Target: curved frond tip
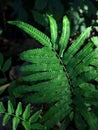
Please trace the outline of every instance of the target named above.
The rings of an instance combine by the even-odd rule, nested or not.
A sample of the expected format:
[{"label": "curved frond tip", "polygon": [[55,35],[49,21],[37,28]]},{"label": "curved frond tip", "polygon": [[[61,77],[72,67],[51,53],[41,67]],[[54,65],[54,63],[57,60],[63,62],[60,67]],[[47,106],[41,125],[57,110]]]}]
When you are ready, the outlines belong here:
[{"label": "curved frond tip", "polygon": [[8,21],[9,24],[15,25],[24,31],[29,35],[34,38],[38,41],[44,46],[51,48],[52,44],[49,37],[34,27],[33,26],[21,21]]}]

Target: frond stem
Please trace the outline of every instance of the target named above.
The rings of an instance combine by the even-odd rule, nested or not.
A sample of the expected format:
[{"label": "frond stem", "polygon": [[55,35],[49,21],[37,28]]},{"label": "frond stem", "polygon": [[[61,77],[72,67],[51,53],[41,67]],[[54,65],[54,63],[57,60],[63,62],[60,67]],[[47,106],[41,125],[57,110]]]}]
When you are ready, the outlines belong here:
[{"label": "frond stem", "polygon": [[56,54],[60,61],[61,65],[62,65],[68,79],[69,84],[71,87],[70,86],[72,93],[73,91],[73,85],[71,81],[70,77],[64,64],[62,60],[56,51],[53,49],[53,52],[54,50]]}]

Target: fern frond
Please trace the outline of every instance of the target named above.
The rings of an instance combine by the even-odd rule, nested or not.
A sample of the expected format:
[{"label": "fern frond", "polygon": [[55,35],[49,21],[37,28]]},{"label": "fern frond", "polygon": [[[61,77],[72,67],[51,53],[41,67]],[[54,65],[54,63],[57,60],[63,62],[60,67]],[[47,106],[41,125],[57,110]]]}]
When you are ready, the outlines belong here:
[{"label": "fern frond", "polygon": [[44,46],[51,48],[51,42],[49,37],[34,27],[26,23],[19,21],[10,21],[7,23],[14,25],[15,25],[26,32],[28,34],[32,37],[36,39],[38,41]]},{"label": "fern frond", "polygon": [[9,100],[8,103],[8,108],[7,112],[6,110],[3,103],[1,101],[0,104],[0,117],[1,115],[5,116],[3,117],[3,121],[2,123],[4,127],[8,122],[10,118],[12,121],[12,126],[13,130],[16,130],[20,122],[26,130],[31,130],[33,128],[35,130],[37,129],[42,130],[47,129],[39,123],[39,126],[40,124],[40,128],[36,126],[36,129],[32,126],[37,124],[35,123],[38,123],[37,120],[39,119],[39,115],[40,115],[42,111],[41,110],[36,112],[32,115],[31,114],[30,104],[28,104],[25,108],[23,113],[22,108],[22,104],[20,101],[18,104],[16,110],[14,108],[11,102]]},{"label": "fern frond", "polygon": [[[28,86],[22,85],[15,88],[13,93],[16,97],[19,96],[25,95],[26,92],[31,93],[29,96],[22,96],[24,97],[24,101],[34,103],[48,103],[46,102],[52,103],[54,104],[53,109],[52,107],[49,111],[51,117],[54,121],[53,123],[49,123],[49,120],[47,118],[47,123],[46,123],[49,128],[60,120],[61,120],[66,116],[68,116],[67,111],[68,113],[72,110],[71,109],[69,105],[71,104],[70,91],[70,87],[68,82],[67,77],[63,69],[64,69],[60,62],[60,60],[56,55],[56,53],[51,50],[47,48],[40,48],[42,49],[38,49],[26,51],[22,53],[21,53],[20,57],[21,55],[22,60],[25,60],[29,62],[30,64],[21,68],[21,72],[22,70],[24,74],[25,73],[29,70],[29,74],[25,76],[22,77],[21,80],[27,82],[31,83],[33,85]],[[66,114],[67,115],[63,115],[60,113],[62,113],[63,110]],[[43,122],[45,121],[47,114],[45,117],[45,120],[43,116]],[[65,107],[64,109],[64,105],[65,103]],[[45,52],[44,54],[42,53]],[[62,107],[62,112],[61,109]],[[36,54],[35,52],[36,50]],[[38,57],[38,61],[37,59]],[[32,65],[32,69],[31,67]],[[45,65],[45,69],[44,67]],[[36,101],[35,99],[36,97]],[[54,109],[55,107],[55,111]],[[61,114],[62,116],[60,116]],[[30,58],[31,57],[33,58]],[[33,95],[32,93],[33,92]],[[47,96],[48,95],[50,96]],[[54,115],[56,116],[53,116]]]},{"label": "fern frond", "polygon": [[66,49],[70,35],[70,24],[68,19],[67,16],[64,16],[63,19],[62,31],[59,43],[59,48],[60,46],[59,52],[59,56],[62,57],[63,57],[64,50]]},{"label": "fern frond", "polygon": [[[97,37],[90,38],[88,43],[87,40],[90,35],[92,28],[90,27],[85,30],[75,41],[72,45],[68,45],[67,47],[69,35],[69,27],[68,28],[68,35],[67,33],[67,25],[69,26],[69,22],[66,16],[63,20],[64,23],[62,24],[66,25],[66,30],[64,30],[65,26],[63,26],[61,37],[59,43],[60,48],[59,49],[57,53],[54,49],[47,47],[43,47],[43,48],[26,51],[25,51],[20,54],[20,58],[29,63],[25,66],[21,66],[21,71],[24,75],[20,78],[22,82],[18,85],[12,90],[11,91],[15,97],[22,97],[25,102],[28,102],[38,104],[45,103],[49,104],[49,106],[46,111],[46,113],[43,113],[43,116],[40,122],[46,126],[47,126],[49,130],[56,124],[60,121],[62,125],[61,125],[60,129],[63,130],[64,126],[65,126],[65,130],[70,121],[75,120],[75,123],[78,130],[80,130],[81,123],[85,124],[84,125],[81,129],[85,130],[86,129],[90,128],[90,130],[97,130],[98,128],[98,113],[97,115],[96,110],[98,107],[98,71],[98,54]],[[76,120],[80,119],[82,121],[81,122]],[[68,118],[68,122],[64,121]],[[71,113],[73,113],[72,115],[71,117]],[[52,31],[53,27],[51,30]]]},{"label": "fern frond", "polygon": [[58,27],[56,21],[52,16],[48,15],[47,15],[49,20],[50,26],[51,40],[51,41],[53,45],[52,45],[54,50],[57,50],[58,47],[56,41],[57,43],[58,33]]},{"label": "fern frond", "polygon": [[55,53],[49,49],[45,47],[46,48],[43,47],[42,49],[38,49],[25,51],[24,50],[23,54],[20,55],[21,59],[24,60],[24,58],[27,62],[31,63],[29,62],[34,63],[38,64],[36,63],[42,63],[40,64],[44,63],[49,64],[53,63],[57,63],[60,61],[55,57]]},{"label": "fern frond", "polygon": [[72,58],[75,54],[80,48],[84,43],[84,42],[90,35],[91,31],[91,27],[88,27],[75,41],[68,49],[64,55],[63,59],[68,59],[63,62],[66,64],[72,59]]}]

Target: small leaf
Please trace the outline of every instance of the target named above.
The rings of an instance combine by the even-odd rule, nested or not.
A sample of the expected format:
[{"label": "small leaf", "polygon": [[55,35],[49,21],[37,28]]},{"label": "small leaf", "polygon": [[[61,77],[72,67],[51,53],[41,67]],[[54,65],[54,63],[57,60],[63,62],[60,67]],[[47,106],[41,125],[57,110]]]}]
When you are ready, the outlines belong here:
[{"label": "small leaf", "polygon": [[23,103],[19,102],[15,113],[16,113],[16,116],[18,116],[22,114],[22,104]]},{"label": "small leaf", "polygon": [[6,60],[3,66],[2,71],[4,72],[8,71],[11,65],[11,58],[10,58]]},{"label": "small leaf", "polygon": [[28,104],[25,109],[22,116],[24,120],[27,120],[29,118],[30,114],[30,104]]},{"label": "small leaf", "polygon": [[4,113],[6,111],[4,106],[2,102],[0,102],[0,113]]},{"label": "small leaf", "polygon": [[9,114],[14,113],[14,109],[12,104],[10,100],[8,102],[8,112],[11,113]]},{"label": "small leaf", "polygon": [[23,127],[24,125],[25,130],[31,130],[31,127],[29,122],[23,121],[22,122]]},{"label": "small leaf", "polygon": [[58,33],[58,29],[56,21],[52,16],[48,15],[47,15],[49,19],[50,25],[50,29],[51,37],[51,41],[53,45],[53,48],[56,49],[56,45]]},{"label": "small leaf", "polygon": [[7,112],[4,116],[2,125],[5,126],[8,122],[10,118],[10,116]]},{"label": "small leaf", "polygon": [[13,130],[16,130],[18,126],[19,122],[20,124],[20,119],[16,117],[14,117],[13,120],[12,124],[13,128]]},{"label": "small leaf", "polygon": [[98,36],[94,37],[92,37],[91,40],[95,45],[97,48],[98,46]]},{"label": "small leaf", "polygon": [[29,118],[29,122],[32,123],[37,121],[39,117],[40,113],[41,115],[42,110],[36,112]]},{"label": "small leaf", "polygon": [[62,58],[63,57],[63,53],[67,46],[70,35],[70,24],[68,19],[65,15],[63,18],[63,24],[61,36],[59,43],[60,49],[59,54]]},{"label": "small leaf", "polygon": [[0,69],[1,69],[3,62],[3,56],[1,52],[0,54]]}]

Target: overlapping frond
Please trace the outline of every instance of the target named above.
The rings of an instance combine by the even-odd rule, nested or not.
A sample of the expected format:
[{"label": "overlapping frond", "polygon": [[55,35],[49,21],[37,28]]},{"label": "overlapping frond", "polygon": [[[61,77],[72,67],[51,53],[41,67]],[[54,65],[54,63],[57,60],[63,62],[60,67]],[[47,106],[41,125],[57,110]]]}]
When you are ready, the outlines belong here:
[{"label": "overlapping frond", "polygon": [[[26,61],[30,63],[26,66],[21,67],[21,71],[24,73],[28,72],[28,75],[22,77],[22,81],[28,82],[32,85],[23,85],[19,86],[14,90],[14,94],[16,97],[20,95],[21,96],[23,95],[25,101],[33,103],[53,103],[53,106],[50,108],[48,114],[47,112],[44,118],[43,116],[42,122],[45,122],[46,126],[47,126],[50,128],[53,123],[54,126],[59,120],[62,120],[68,113],[66,112],[70,112],[71,110],[70,106],[69,106],[71,102],[70,93],[70,87],[65,73],[63,69],[64,69],[60,62],[60,61],[56,55],[57,54],[48,48],[41,48],[43,49],[32,50],[26,51],[21,54],[21,59]],[[62,115],[62,110],[65,114],[66,113],[66,115]],[[48,121],[53,120],[52,124]],[[31,93],[25,96],[24,96],[25,94],[29,93]],[[48,116],[50,113],[50,119],[49,116]],[[42,53],[45,52],[44,54]],[[37,59],[38,57],[38,61]]]},{"label": "overlapping frond", "polygon": [[[41,103],[48,103],[50,104],[48,109],[40,121],[50,129],[54,125],[60,121],[62,125],[59,129],[65,130],[65,129],[70,121],[74,119],[75,120],[76,128],[79,130],[84,130],[89,127],[90,129],[91,130],[97,130],[98,128],[98,116],[96,113],[96,109],[98,106],[98,54],[98,50],[97,37],[90,38],[88,42],[87,39],[90,35],[92,28],[90,27],[85,30],[75,41],[72,45],[68,46],[67,45],[70,32],[69,22],[67,18],[68,17],[64,17],[63,22],[63,28],[60,40],[58,44],[59,48],[58,53],[56,52],[54,48],[53,49],[45,45],[46,46],[40,49],[29,50],[24,52],[20,54],[20,58],[28,63],[28,65],[24,66],[21,67],[21,72],[22,70],[23,75],[21,78],[22,83],[14,89],[13,94],[17,97],[23,97],[23,100],[27,102],[36,103],[40,104]],[[56,35],[55,37],[56,32],[54,32],[54,27],[50,26],[53,33],[52,41],[56,42]],[[82,122],[84,127],[80,127]],[[51,20],[50,24],[54,22],[54,18],[52,22]],[[68,122],[65,121],[68,119]],[[68,29],[68,33],[67,35],[67,31]],[[65,29],[64,27],[65,24]]]},{"label": "overlapping frond", "polygon": [[[75,105],[76,109],[75,110],[75,115],[76,113],[75,120],[77,129],[80,130],[81,125],[81,121],[84,122],[83,125],[82,129],[85,130],[87,127],[86,123],[89,125],[90,129],[91,130],[97,130],[98,126],[98,118],[94,110],[98,105],[97,100],[98,102],[98,48],[92,39],[85,45],[83,45],[84,43],[84,41],[82,41],[83,37],[79,42],[77,46],[74,46],[77,44],[77,40],[72,44],[75,44],[71,46],[65,54],[64,58],[63,59],[64,62],[70,78],[72,82],[73,87],[73,91],[74,97],[75,97],[73,101]],[[82,46],[80,49],[79,46],[80,42]],[[77,47],[78,45],[78,49],[77,51]],[[85,123],[84,121],[82,120],[85,120]],[[67,59],[69,60],[64,60]],[[81,35],[83,35],[82,33]],[[77,100],[78,98],[78,102]]]}]

